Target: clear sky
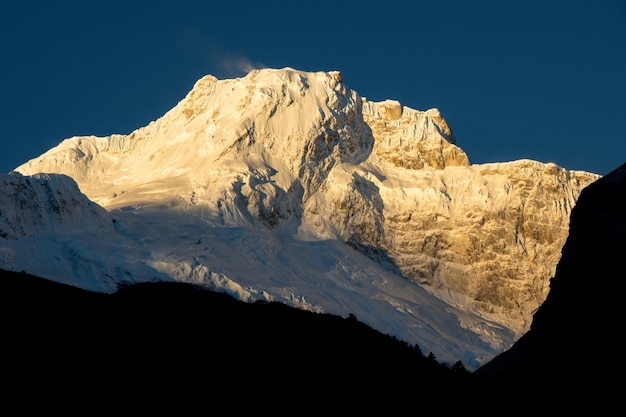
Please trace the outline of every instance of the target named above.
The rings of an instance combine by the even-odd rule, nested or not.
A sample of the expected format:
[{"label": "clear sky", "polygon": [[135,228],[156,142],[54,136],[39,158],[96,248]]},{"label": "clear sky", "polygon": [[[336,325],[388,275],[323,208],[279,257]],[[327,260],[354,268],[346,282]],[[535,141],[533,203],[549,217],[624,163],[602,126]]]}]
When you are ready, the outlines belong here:
[{"label": "clear sky", "polygon": [[341,70],[346,85],[371,100],[393,99],[420,111],[438,107],[473,164],[528,158],[568,168],[606,174],[626,161],[626,0],[592,0],[394,1],[219,1],[59,1],[4,2],[0,7],[0,136],[0,172],[7,172],[72,136],[126,134],[160,117],[186,95],[197,79],[209,73],[223,79],[244,76],[251,67],[292,68],[309,71]]}]

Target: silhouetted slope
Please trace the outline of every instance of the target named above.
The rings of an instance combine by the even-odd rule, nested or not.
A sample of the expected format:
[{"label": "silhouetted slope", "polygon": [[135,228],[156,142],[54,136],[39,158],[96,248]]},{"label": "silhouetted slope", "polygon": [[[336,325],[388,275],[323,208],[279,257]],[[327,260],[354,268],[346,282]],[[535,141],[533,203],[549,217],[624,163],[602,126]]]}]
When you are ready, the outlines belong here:
[{"label": "silhouetted slope", "polygon": [[562,250],[562,257],[551,282],[549,295],[534,316],[531,328],[510,350],[500,355],[476,371],[474,375],[501,386],[531,382],[535,388],[553,390],[549,397],[557,392],[577,403],[593,402],[598,406],[607,405],[606,401],[616,401],[620,398],[616,391],[623,375],[623,347],[621,343],[624,318],[623,302],[626,252],[626,163],[584,189],[571,215],[569,236]]},{"label": "silhouetted slope", "polygon": [[52,396],[60,402],[65,395],[93,402],[143,399],[150,408],[162,401],[185,398],[192,402],[244,398],[248,407],[252,401],[307,404],[314,408],[332,402],[350,409],[361,409],[383,404],[392,407],[416,401],[434,400],[450,390],[462,390],[469,377],[464,368],[459,370],[426,357],[415,347],[374,330],[355,319],[304,311],[278,303],[244,303],[226,294],[214,292],[189,284],[167,282],[139,284],[123,287],[113,295],[90,292],[27,275],[3,271],[0,278],[4,365],[3,380],[10,383],[10,391],[18,395]]}]

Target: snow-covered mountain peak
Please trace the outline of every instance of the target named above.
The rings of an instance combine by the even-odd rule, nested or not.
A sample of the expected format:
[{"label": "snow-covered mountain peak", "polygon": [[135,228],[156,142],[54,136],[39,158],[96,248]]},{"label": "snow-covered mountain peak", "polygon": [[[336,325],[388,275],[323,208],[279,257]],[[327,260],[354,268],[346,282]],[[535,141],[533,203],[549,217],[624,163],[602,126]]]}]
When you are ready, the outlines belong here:
[{"label": "snow-covered mountain peak", "polygon": [[[86,258],[94,282],[110,284],[121,276],[130,281],[157,275],[198,283],[227,291],[243,299],[272,299],[319,311],[355,315],[363,321],[435,352],[440,359],[460,359],[474,365],[507,347],[529,327],[533,313],[545,298],[568,231],[569,215],[582,189],[600,176],[528,160],[472,165],[437,107],[421,112],[393,100],[372,103],[347,86],[340,72],[307,72],[285,68],[255,70],[241,78],[221,80],[209,75],[197,81],[189,93],[165,115],[128,135],[73,137],[15,169],[25,176],[40,173],[62,173],[74,179],[84,194],[115,217],[117,237],[98,240],[110,243],[103,251],[115,252],[114,268],[104,266],[110,261],[84,249],[70,252],[75,272]],[[13,252],[20,245],[3,242]],[[17,260],[10,269],[23,267]]]},{"label": "snow-covered mountain peak", "polygon": [[335,151],[339,160],[354,162],[353,158],[363,157],[371,148],[374,140],[360,142],[362,130],[365,126],[359,118],[360,100],[355,92],[339,81],[342,77],[325,72],[310,73],[286,68],[281,70],[268,69],[254,70],[242,78],[219,81],[210,76],[201,79],[181,102],[155,124],[157,128],[164,124],[183,127],[185,135],[179,135],[180,139],[188,139],[187,135],[194,132],[202,138],[195,138],[202,156],[217,152],[217,158],[227,158],[234,153],[238,157],[261,153],[270,153],[277,158],[289,161],[291,171],[296,174],[305,167],[307,158],[315,158],[315,162]]},{"label": "snow-covered mountain peak", "polygon": [[285,68],[253,70],[243,78],[219,80],[209,74],[198,81],[188,95],[161,118],[127,135],[114,135],[107,137],[77,137],[66,140],[57,147],[17,168],[21,173],[63,172],[77,180],[82,190],[96,202],[110,209],[149,204],[204,206],[205,214],[227,221],[244,221],[249,214],[241,206],[251,206],[255,216],[259,201],[265,214],[274,218],[290,217],[323,184],[332,168],[343,163],[357,165],[372,157],[392,162],[396,166],[415,169],[427,166],[442,168],[448,165],[465,165],[469,163],[465,153],[456,146],[450,129],[438,110],[416,111],[391,100],[380,103],[366,101],[344,84],[340,71],[306,72]]}]

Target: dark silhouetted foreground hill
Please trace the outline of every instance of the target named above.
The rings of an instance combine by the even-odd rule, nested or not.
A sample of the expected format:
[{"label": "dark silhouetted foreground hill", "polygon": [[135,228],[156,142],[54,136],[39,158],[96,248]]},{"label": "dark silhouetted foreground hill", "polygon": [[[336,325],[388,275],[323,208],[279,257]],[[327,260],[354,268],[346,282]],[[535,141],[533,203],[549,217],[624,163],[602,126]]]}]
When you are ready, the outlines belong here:
[{"label": "dark silhouetted foreground hill", "polygon": [[440,363],[424,354],[416,347],[380,333],[354,319],[299,310],[279,303],[243,303],[228,295],[181,283],[148,283],[123,287],[114,294],[93,293],[24,274],[3,271],[0,280],[4,382],[9,383],[11,395],[37,397],[39,401],[86,402],[91,406],[123,403],[144,404],[145,410],[157,408],[160,402],[189,404],[227,402],[235,409],[250,408],[256,404],[299,405],[318,410],[331,404],[346,410],[366,410],[379,405],[391,410],[395,406],[431,401],[450,391],[459,391],[469,383],[469,373],[462,367]]}]

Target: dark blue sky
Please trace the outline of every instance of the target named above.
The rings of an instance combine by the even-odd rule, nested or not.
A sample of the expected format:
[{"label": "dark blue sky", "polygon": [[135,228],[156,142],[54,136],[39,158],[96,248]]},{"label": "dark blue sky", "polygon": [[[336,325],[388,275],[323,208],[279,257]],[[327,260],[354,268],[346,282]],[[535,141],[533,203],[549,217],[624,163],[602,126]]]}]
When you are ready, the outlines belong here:
[{"label": "dark blue sky", "polygon": [[354,1],[276,2],[140,1],[84,1],[18,2],[0,5],[0,116],[1,128],[0,172],[7,172],[72,136],[126,134],[160,117],[186,95],[197,79],[209,73],[221,78],[243,76],[250,67],[292,68],[310,71],[341,70],[346,84],[370,100],[394,99],[417,110],[438,107],[473,164],[526,158],[555,163],[563,167],[604,174],[626,162],[626,0],[424,1]]}]

